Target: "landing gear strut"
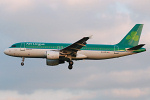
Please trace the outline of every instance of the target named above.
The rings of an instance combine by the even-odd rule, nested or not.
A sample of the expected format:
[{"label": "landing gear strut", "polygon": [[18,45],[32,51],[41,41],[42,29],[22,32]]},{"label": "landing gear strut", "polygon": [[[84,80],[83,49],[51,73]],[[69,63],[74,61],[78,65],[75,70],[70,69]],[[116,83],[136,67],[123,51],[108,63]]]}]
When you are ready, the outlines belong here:
[{"label": "landing gear strut", "polygon": [[21,66],[24,66],[24,62],[25,58],[23,56],[22,59]]},{"label": "landing gear strut", "polygon": [[72,70],[71,69],[73,68],[72,64],[73,66],[73,61],[69,61],[69,64],[68,69]]}]

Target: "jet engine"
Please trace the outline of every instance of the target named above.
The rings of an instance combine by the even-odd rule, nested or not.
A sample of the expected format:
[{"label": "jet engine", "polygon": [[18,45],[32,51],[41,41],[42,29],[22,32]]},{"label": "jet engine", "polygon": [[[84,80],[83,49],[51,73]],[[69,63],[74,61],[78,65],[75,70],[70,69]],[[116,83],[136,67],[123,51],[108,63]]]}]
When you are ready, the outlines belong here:
[{"label": "jet engine", "polygon": [[55,51],[47,51],[47,55],[46,64],[50,66],[55,66],[61,64],[66,62],[62,60],[59,60],[59,52]]},{"label": "jet engine", "polygon": [[59,52],[55,51],[47,51],[47,59],[49,59],[54,60],[59,59]]},{"label": "jet engine", "polygon": [[66,63],[62,60],[57,60],[59,59],[54,60],[46,59],[46,64],[50,66],[54,66],[64,63]]}]

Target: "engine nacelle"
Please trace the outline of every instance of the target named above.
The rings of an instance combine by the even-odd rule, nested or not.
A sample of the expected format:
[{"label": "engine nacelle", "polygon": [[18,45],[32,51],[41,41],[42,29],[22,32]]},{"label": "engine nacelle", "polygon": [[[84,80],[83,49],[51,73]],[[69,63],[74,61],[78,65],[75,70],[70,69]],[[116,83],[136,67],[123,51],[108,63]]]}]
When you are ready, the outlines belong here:
[{"label": "engine nacelle", "polygon": [[46,64],[50,66],[55,66],[66,62],[63,61],[61,60],[54,60],[46,59]]},{"label": "engine nacelle", "polygon": [[49,59],[54,60],[59,59],[59,52],[55,51],[47,51],[47,59]]}]

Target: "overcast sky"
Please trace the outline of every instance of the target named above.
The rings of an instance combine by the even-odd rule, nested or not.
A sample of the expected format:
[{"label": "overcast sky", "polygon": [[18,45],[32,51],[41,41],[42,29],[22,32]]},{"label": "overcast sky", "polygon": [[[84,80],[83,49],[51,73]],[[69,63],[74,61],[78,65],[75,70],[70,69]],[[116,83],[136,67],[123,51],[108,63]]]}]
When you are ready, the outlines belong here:
[{"label": "overcast sky", "polygon": [[[150,50],[150,12],[150,0],[0,0],[0,40],[1,44],[0,55],[0,100],[150,100]],[[46,59],[41,59],[29,58],[25,59],[25,66],[21,68],[21,58],[17,58],[4,55],[3,51],[14,43],[27,41],[40,42],[47,42],[72,43],[80,39],[85,36],[93,35],[92,39],[88,40],[87,43],[106,44],[117,44],[129,31],[135,24],[144,24],[144,25],[140,41],[141,44],[147,44],[143,47],[147,48],[146,52],[135,55],[112,59],[107,60],[75,61],[74,67],[72,70],[68,70],[68,62],[62,65],[50,67],[46,65]]]}]

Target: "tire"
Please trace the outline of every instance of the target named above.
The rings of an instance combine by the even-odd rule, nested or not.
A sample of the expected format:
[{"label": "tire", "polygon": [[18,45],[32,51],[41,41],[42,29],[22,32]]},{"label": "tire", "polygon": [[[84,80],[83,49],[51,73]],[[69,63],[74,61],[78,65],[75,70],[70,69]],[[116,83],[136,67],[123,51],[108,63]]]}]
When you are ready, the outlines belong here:
[{"label": "tire", "polygon": [[71,70],[73,67],[72,65],[69,65],[68,68],[69,69]]},{"label": "tire", "polygon": [[24,66],[24,63],[22,61],[21,66]]}]

